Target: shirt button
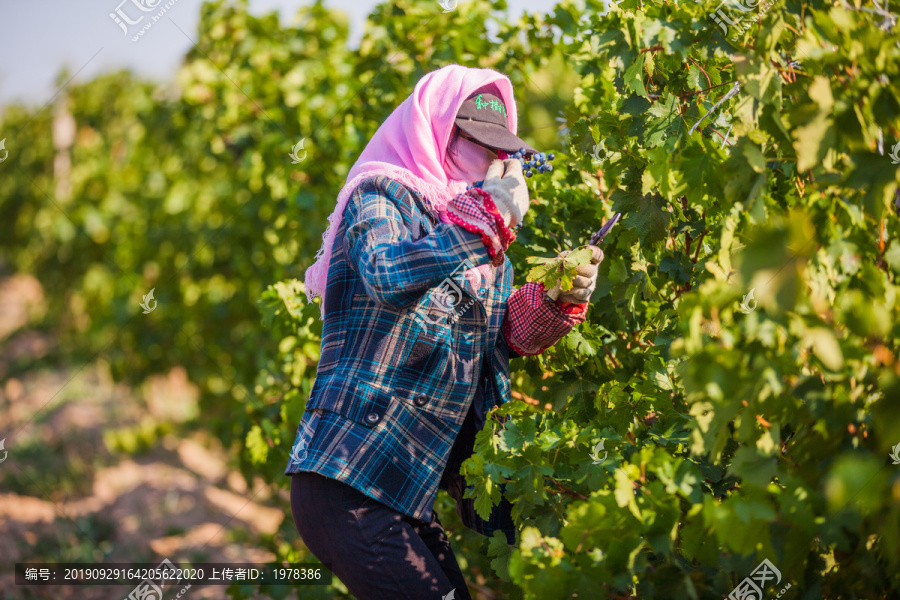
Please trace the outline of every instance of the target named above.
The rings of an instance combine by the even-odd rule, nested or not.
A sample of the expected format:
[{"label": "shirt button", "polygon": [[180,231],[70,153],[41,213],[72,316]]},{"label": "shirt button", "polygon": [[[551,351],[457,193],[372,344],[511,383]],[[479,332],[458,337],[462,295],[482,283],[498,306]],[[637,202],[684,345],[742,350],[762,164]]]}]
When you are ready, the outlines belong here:
[{"label": "shirt button", "polygon": [[416,406],[423,406],[427,403],[428,399],[427,395],[423,394],[419,394],[414,397],[413,401]]},{"label": "shirt button", "polygon": [[381,417],[378,413],[373,412],[368,414],[365,418],[366,423],[369,425],[374,425],[378,423]]}]

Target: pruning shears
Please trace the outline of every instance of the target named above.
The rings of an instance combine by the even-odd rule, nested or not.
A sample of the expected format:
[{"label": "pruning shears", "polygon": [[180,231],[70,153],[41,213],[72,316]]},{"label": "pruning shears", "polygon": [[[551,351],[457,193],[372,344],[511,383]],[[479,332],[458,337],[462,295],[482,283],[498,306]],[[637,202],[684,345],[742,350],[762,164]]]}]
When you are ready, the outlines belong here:
[{"label": "pruning shears", "polygon": [[621,217],[622,213],[618,212],[613,215],[613,217],[602,226],[600,230],[593,235],[587,245],[597,246],[602,242],[612,228]]},{"label": "pruning shears", "polygon": [[[600,230],[595,233],[587,244],[593,246],[598,246],[604,239],[621,217],[623,213],[617,212],[602,226]],[[561,292],[559,285],[559,279],[556,286],[547,291],[547,295],[553,300],[557,299]],[[594,264],[596,264],[593,256],[590,261]],[[558,260],[565,254],[562,254],[556,259]],[[532,258],[528,261],[533,263]],[[559,268],[562,269],[562,263]]]}]

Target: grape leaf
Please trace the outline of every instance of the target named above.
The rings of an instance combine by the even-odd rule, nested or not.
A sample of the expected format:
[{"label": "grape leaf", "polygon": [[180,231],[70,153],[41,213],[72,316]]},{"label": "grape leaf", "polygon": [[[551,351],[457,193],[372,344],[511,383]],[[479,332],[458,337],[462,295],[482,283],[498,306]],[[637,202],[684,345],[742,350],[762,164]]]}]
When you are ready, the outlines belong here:
[{"label": "grape leaf", "polygon": [[634,62],[625,73],[625,83],[627,87],[631,89],[640,96],[647,97],[647,92],[643,83],[644,69],[644,62],[646,53],[640,53]]}]

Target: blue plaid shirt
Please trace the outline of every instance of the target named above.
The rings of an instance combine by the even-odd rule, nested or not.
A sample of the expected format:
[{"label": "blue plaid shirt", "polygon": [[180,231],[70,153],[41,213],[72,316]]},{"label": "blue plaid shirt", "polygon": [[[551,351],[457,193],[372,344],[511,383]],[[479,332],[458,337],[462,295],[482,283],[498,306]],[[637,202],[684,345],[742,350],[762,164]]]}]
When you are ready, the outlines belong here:
[{"label": "blue plaid shirt", "polygon": [[[481,428],[485,413],[510,399],[509,347],[501,331],[512,292],[513,269],[507,257],[495,271],[494,283],[474,288],[463,274],[464,270],[491,262],[480,236],[439,220],[424,197],[387,177],[366,178],[351,194],[330,257],[320,358],[317,375],[300,424],[285,475],[309,470],[345,483],[366,495],[412,518],[430,520],[438,487],[459,491],[458,472],[453,472],[471,453],[473,433]],[[515,534],[507,514],[503,519],[497,508],[509,510],[509,503],[495,508],[495,515],[487,521],[465,523],[489,536],[492,528],[505,530],[511,544]],[[476,429],[470,425],[464,439],[457,439],[468,417],[478,421]],[[457,442],[452,468],[443,477],[454,442]],[[463,511],[471,522],[471,499],[456,510]]]}]

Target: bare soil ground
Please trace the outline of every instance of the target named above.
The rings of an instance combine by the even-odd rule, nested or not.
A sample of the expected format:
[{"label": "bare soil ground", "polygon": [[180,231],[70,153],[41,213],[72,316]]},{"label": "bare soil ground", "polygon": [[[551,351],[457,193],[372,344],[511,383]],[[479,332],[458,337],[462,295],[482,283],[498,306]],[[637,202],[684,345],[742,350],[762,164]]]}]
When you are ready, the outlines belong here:
[{"label": "bare soil ground", "polygon": [[[138,391],[113,382],[102,360],[75,369],[46,369],[39,360],[55,346],[51,335],[28,329],[28,322],[43,311],[43,292],[35,279],[20,274],[0,281],[0,439],[5,439],[0,466],[0,598],[104,599],[126,598],[132,587],[34,587],[16,586],[12,570],[15,562],[159,562],[163,558],[209,562],[264,562],[276,558],[259,540],[293,524],[285,511],[286,497],[272,497],[260,480],[249,487],[242,476],[227,464],[227,454],[214,439],[197,432],[188,436],[161,435],[148,448],[123,452],[109,432],[126,431],[144,422],[155,423],[180,419],[184,409],[198,397],[183,368],[150,380]],[[189,599],[226,598],[225,587],[191,587]],[[33,360],[35,368],[10,374],[10,365],[19,365]],[[174,597],[177,591],[167,591],[165,598]]]}]

